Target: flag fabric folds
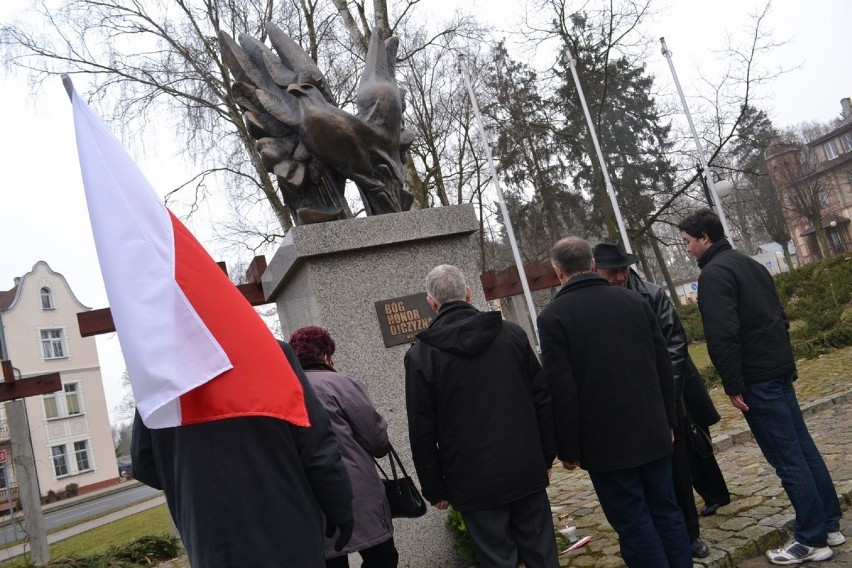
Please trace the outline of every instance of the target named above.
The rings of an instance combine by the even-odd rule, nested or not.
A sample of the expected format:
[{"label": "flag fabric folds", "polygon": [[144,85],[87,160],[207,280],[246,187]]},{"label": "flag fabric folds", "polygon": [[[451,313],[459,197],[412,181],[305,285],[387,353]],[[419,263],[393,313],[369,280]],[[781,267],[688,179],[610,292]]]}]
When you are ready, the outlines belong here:
[{"label": "flag fabric folds", "polygon": [[111,312],[124,356],[138,411],[148,428],[164,428],[241,416],[269,416],[303,426],[309,425],[302,387],[275,338],[249,303],[187,229],[165,207],[141,171],[112,133],[75,92],[69,77],[62,76],[72,102],[79,158],[93,233]]}]

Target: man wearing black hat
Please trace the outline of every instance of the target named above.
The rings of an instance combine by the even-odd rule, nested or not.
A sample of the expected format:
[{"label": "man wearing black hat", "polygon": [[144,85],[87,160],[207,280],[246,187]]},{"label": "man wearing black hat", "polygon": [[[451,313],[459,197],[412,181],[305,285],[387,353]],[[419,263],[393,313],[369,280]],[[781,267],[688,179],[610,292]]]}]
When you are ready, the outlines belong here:
[{"label": "man wearing black hat", "polygon": [[568,237],[557,242],[551,250],[551,262],[563,287],[538,317],[544,374],[550,387],[558,456],[568,470],[580,467],[588,472],[606,518],[617,532],[623,561],[631,568],[649,567],[692,568],[693,560],[683,515],[677,504],[672,479],[672,431],[677,421],[672,367],[662,332],[650,305],[637,293],[610,285],[601,275],[595,273],[592,247],[580,237]]},{"label": "man wearing black hat", "polygon": [[701,474],[697,477],[708,481],[700,492],[705,499],[705,507],[701,514],[713,514],[720,506],[731,502],[727,487],[714,457],[690,459],[688,452],[692,449],[686,439],[685,381],[689,381],[694,409],[689,409],[694,420],[696,416],[707,417],[702,423],[711,424],[717,422],[720,418],[706,390],[703,380],[688,355],[686,335],[670,300],[661,287],[641,279],[637,273],[629,267],[639,259],[634,255],[627,252],[619,241],[601,242],[593,249],[597,271],[613,285],[636,291],[646,299],[653,309],[665,339],[674,373],[678,417],[672,458],[673,478],[678,504],[683,512],[694,557],[702,558],[710,554],[707,545],[700,537],[698,514],[692,490],[693,481],[690,468],[693,463],[701,467]]}]

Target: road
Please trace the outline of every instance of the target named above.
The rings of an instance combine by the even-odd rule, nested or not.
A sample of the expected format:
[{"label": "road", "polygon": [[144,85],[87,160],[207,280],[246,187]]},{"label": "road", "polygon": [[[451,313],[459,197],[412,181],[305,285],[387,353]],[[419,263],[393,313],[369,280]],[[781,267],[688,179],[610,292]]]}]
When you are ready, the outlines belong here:
[{"label": "road", "polygon": [[[162,493],[143,484],[129,489],[106,495],[90,500],[77,503],[68,507],[44,513],[44,521],[45,527],[48,532],[58,527],[81,522],[113,511],[122,509],[134,503],[152,498]],[[17,528],[7,523],[0,529],[0,548],[22,537],[21,523],[22,519],[20,511],[16,516]]]}]

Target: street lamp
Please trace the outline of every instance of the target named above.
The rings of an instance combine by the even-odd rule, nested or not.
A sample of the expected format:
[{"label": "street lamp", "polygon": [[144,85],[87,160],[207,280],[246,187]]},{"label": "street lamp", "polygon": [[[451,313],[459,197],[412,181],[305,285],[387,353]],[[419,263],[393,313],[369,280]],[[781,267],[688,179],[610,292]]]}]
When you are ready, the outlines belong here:
[{"label": "street lamp", "polygon": [[[717,196],[721,199],[728,197],[732,192],[734,188],[733,184],[728,180],[721,177],[718,173],[711,169],[709,169],[710,182],[714,184]],[[705,170],[700,164],[696,166],[706,199],[711,208],[715,206],[708,182],[708,178],[705,174]],[[721,209],[721,202],[718,207]]]}]

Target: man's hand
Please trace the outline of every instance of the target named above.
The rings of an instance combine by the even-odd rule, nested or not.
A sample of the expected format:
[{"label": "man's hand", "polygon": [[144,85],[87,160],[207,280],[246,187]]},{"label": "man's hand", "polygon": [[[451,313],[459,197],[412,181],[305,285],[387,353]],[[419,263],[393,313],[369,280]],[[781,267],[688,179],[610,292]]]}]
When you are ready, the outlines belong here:
[{"label": "man's hand", "polygon": [[674,444],[675,438],[675,434],[673,429],[670,429],[671,439],[671,440]]},{"label": "man's hand", "polygon": [[434,504],[434,507],[440,510],[446,510],[449,506],[450,504],[448,500],[442,500]]},{"label": "man's hand", "polygon": [[562,463],[564,468],[568,470],[573,470],[580,466],[579,461],[568,462],[570,461],[563,461]]},{"label": "man's hand", "polygon": [[547,471],[547,475],[549,481],[552,477],[552,468],[548,468]]},{"label": "man's hand", "polygon": [[339,529],[339,535],[334,544],[334,550],[338,552],[342,550],[351,538],[354,526],[354,519],[350,519],[339,525],[335,524],[331,519],[327,519],[325,535],[327,538],[331,538],[337,529]]},{"label": "man's hand", "polygon": [[746,413],[749,409],[748,405],[745,402],[741,394],[736,394],[738,395],[733,395],[729,396],[731,402],[734,407]]}]

